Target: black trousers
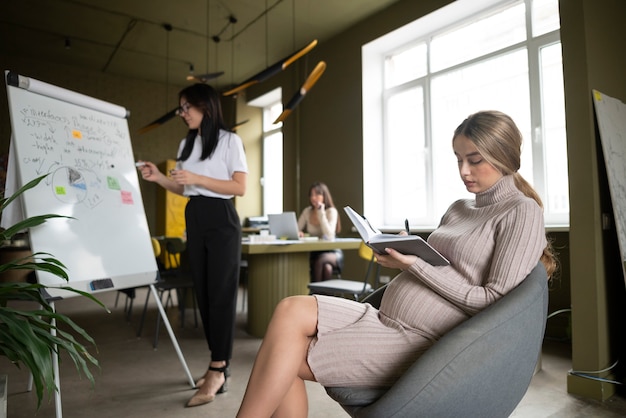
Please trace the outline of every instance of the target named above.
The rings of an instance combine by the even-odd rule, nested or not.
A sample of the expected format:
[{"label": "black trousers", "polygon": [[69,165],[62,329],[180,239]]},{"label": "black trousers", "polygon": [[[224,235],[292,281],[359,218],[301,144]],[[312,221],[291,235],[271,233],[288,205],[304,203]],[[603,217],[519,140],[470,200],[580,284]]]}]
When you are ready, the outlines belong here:
[{"label": "black trousers", "polygon": [[187,241],[187,251],[199,309],[212,361],[229,361],[232,356],[236,311],[236,307],[241,255],[241,228],[240,221],[232,200],[199,196],[190,198],[185,210]]}]

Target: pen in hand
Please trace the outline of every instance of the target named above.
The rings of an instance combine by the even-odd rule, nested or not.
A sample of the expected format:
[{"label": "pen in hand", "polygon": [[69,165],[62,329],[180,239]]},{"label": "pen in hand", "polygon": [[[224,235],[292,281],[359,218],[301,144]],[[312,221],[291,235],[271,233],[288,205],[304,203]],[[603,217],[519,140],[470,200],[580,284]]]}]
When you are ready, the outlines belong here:
[{"label": "pen in hand", "polygon": [[410,235],[410,231],[408,219],[405,219],[405,227],[406,233]]}]

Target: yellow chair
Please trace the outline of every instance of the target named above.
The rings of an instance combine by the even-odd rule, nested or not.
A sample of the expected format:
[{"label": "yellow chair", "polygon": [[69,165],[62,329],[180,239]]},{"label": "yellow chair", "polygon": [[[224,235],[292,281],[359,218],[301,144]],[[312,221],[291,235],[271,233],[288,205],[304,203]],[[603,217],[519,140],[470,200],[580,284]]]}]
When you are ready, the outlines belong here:
[{"label": "yellow chair", "polygon": [[359,248],[358,253],[360,257],[368,261],[368,267],[365,276],[362,281],[349,280],[343,279],[335,279],[318,282],[313,282],[308,284],[310,294],[343,295],[349,294],[357,301],[362,297],[372,292],[373,288],[369,281],[369,277],[373,267],[376,266],[375,281],[375,285],[378,286],[380,267],[376,262],[376,258],[372,250],[362,242]]},{"label": "yellow chair", "polygon": [[161,254],[161,246],[157,238],[151,237],[151,241],[155,258],[159,257]]}]

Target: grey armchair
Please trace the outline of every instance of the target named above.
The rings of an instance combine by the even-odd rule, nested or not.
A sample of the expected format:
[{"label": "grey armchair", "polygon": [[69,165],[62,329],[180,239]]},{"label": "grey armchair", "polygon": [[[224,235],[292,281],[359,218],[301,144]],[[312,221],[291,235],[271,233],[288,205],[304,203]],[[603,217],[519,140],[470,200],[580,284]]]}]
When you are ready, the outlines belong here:
[{"label": "grey armchair", "polygon": [[[507,295],[483,311],[458,326],[443,337],[413,364],[401,378],[390,389],[327,387],[325,391],[353,417],[363,418],[406,417],[481,417],[508,417],[524,396],[532,378],[541,349],[545,328],[548,299],[547,275],[543,266],[540,262],[522,283]],[[384,291],[382,287],[365,301],[377,306]]]}]

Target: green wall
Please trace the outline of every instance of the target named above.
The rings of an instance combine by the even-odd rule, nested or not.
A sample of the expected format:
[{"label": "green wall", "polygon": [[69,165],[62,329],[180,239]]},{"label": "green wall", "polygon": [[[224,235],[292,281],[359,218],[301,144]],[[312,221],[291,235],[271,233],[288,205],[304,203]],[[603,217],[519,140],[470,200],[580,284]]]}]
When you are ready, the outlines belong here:
[{"label": "green wall", "polygon": [[[602,214],[610,211],[607,187],[600,159],[591,90],[595,89],[626,102],[626,50],[624,46],[626,39],[626,2],[615,0],[567,0],[560,3],[563,52],[570,191],[570,251],[573,352],[572,365],[574,370],[601,370],[612,364],[623,352],[621,341],[624,298],[624,278],[614,229],[602,230]],[[573,393],[605,400],[615,392],[616,386],[569,375],[568,390]]]},{"label": "green wall", "polygon": [[[569,308],[571,292],[573,369],[594,370],[606,368],[624,351],[620,339],[624,302],[624,283],[614,230],[602,231],[601,214],[609,209],[605,180],[599,167],[591,92],[592,87],[626,102],[626,31],[623,20],[626,15],[626,2],[619,0],[566,0],[561,3],[561,14],[570,179],[571,232],[551,232],[562,255],[563,271],[561,279],[552,285],[550,311]],[[239,95],[232,105],[236,112],[236,121],[251,120],[237,131],[243,138],[251,169],[246,197],[236,199],[241,218],[261,213],[260,181],[260,115],[258,110],[247,107],[245,102],[278,86],[282,86],[284,101],[290,98],[319,60],[327,61],[326,72],[284,124],[285,146],[285,209],[299,211],[308,203],[307,192],[311,182],[321,180],[329,185],[339,207],[349,204],[360,212],[363,208],[362,187],[361,45],[448,4],[451,0],[402,0],[330,40],[322,41],[313,51],[280,75]],[[141,136],[136,134],[138,129],[176,106],[176,94],[181,87],[128,79],[46,63],[26,61],[17,57],[0,56],[0,66],[38,79],[127,107],[131,112],[129,124],[136,157],[157,162],[174,157],[179,141],[186,132],[181,121],[172,121],[157,130]],[[567,380],[568,390],[574,394],[605,399],[614,393],[614,385],[569,376]],[[5,88],[0,90],[0,155],[8,152],[10,129]],[[154,226],[156,189],[152,183],[141,182],[149,225]],[[347,254],[346,267],[348,277],[360,278],[366,265],[353,254]],[[548,321],[548,335],[561,336],[570,325],[567,316]],[[342,216],[343,235],[351,235],[348,218]]]}]

